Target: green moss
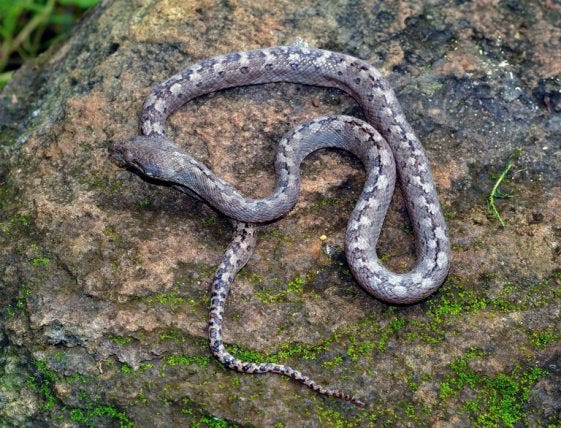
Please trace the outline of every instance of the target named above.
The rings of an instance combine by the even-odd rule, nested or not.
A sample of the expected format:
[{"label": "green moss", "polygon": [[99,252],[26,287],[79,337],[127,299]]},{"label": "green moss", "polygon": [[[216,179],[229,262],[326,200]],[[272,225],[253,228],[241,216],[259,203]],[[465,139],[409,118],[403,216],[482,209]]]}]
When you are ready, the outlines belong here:
[{"label": "green moss", "polygon": [[134,373],[137,374],[141,374],[153,368],[154,367],[153,363],[147,362],[141,362],[136,370],[129,365],[125,363],[123,363],[120,367],[120,372],[124,374],[130,374]]},{"label": "green moss", "polygon": [[328,369],[332,368],[337,367],[343,364],[344,361],[342,356],[336,356],[335,358],[331,360],[325,361],[322,363],[321,364],[322,367]]},{"label": "green moss", "polygon": [[209,227],[218,224],[218,218],[217,214],[213,213],[208,216],[202,219],[201,222],[203,225],[204,226]]},{"label": "green moss", "polygon": [[242,280],[247,282],[252,285],[261,285],[265,282],[265,277],[263,275],[253,272],[252,272],[246,267],[242,268],[236,277],[240,280]]},{"label": "green moss", "polygon": [[398,418],[393,408],[387,406],[383,404],[376,404],[373,412],[368,415],[369,422],[375,426],[388,427],[392,427],[397,425]]},{"label": "green moss", "polygon": [[436,295],[427,301],[426,319],[408,319],[405,337],[409,340],[421,340],[427,343],[438,343],[443,340],[450,324],[454,323],[466,316],[472,315],[484,311],[488,313],[521,311],[542,306],[553,299],[557,299],[561,293],[560,287],[550,287],[551,278],[542,281],[529,284],[515,284],[507,281],[502,289],[492,298],[487,297],[482,290],[478,292],[469,289],[470,285],[464,284],[461,278],[450,275]]},{"label": "green moss", "polygon": [[43,410],[48,411],[52,410],[55,405],[58,401],[53,391],[55,383],[60,381],[60,378],[56,372],[48,368],[44,361],[36,360],[32,363],[36,370],[36,375],[34,378],[30,378],[28,384],[40,394],[44,401],[43,404]]},{"label": "green moss", "polygon": [[330,344],[335,340],[334,336],[323,342],[316,344],[307,344],[288,342],[281,344],[277,351],[272,353],[266,354],[235,345],[227,345],[228,351],[235,357],[243,361],[258,363],[264,362],[279,363],[285,363],[291,358],[300,358],[306,360],[316,360],[320,353],[325,353],[328,349]]},{"label": "green moss", "polygon": [[85,384],[89,382],[90,382],[91,378],[87,376],[85,376],[77,373],[72,375],[65,378],[66,383],[71,384],[69,385],[76,384]]},{"label": "green moss", "polygon": [[266,362],[274,362],[267,360],[267,356],[255,351],[243,348],[235,345],[227,346],[228,351],[236,358],[242,361],[247,362],[257,363]]},{"label": "green moss", "polygon": [[[318,360],[325,369],[338,367],[339,371],[354,369],[354,361],[376,352],[382,353],[391,348],[394,341],[400,340],[423,341],[429,343],[438,343],[447,334],[454,332],[455,325],[481,312],[493,316],[508,307],[516,310],[543,304],[543,296],[553,295],[547,280],[530,284],[506,283],[501,290],[493,289],[493,298],[488,297],[484,287],[477,288],[464,282],[461,278],[452,276],[435,296],[423,303],[413,312],[407,308],[386,308],[353,324],[339,330],[320,342],[312,345],[290,342],[283,343],[273,352],[266,353],[227,344],[227,349],[237,358],[250,362],[264,362],[293,363],[292,359]],[[525,388],[530,388],[534,385],[532,368],[527,369],[525,373],[519,369],[509,372],[486,375],[473,370],[471,360],[483,358],[483,352],[473,348],[460,358],[453,360],[449,367],[450,374],[441,379],[438,397],[444,401],[463,402],[461,410],[471,418],[474,425],[485,426],[510,425],[512,420],[522,421],[525,401],[514,397],[510,391],[517,390],[523,397]],[[397,421],[407,419],[422,426],[427,408],[418,403],[404,399],[386,414],[381,410],[369,416],[376,424],[390,426]],[[166,366],[206,365],[214,359],[208,355],[189,355],[170,355],[165,361]],[[528,340],[535,347],[546,347],[555,340],[557,332],[552,329],[528,333]],[[306,291],[307,275],[297,275],[286,284],[285,290],[295,296]],[[407,374],[401,378],[408,394],[423,388],[422,382],[433,380],[422,377],[411,377]],[[187,340],[180,330],[171,330],[160,334],[160,339],[183,343]],[[262,276],[247,271],[240,276],[251,282],[260,283],[264,280]],[[338,426],[337,414],[324,413],[325,426]],[[235,389],[243,375],[233,377],[228,386]],[[536,291],[536,296],[525,298],[529,289]]]},{"label": "green moss", "polygon": [[122,243],[123,242],[123,238],[117,233],[115,226],[111,225],[109,225],[104,228],[104,233],[107,237],[110,242],[118,243]]},{"label": "green moss", "polygon": [[139,208],[144,209],[145,209],[151,206],[152,202],[152,200],[148,197],[143,197],[137,201]]},{"label": "green moss", "polygon": [[384,329],[380,329],[371,317],[365,317],[358,326],[353,326],[354,335],[348,330],[334,333],[321,342],[313,344],[306,344],[290,342],[281,343],[277,351],[266,354],[233,345],[227,345],[227,348],[232,355],[243,361],[258,363],[262,362],[285,363],[290,359],[316,360],[322,355],[327,355],[333,343],[341,343],[342,339],[350,342],[344,354],[335,355],[330,359],[326,359],[320,364],[326,368],[342,366],[346,360],[356,361],[376,348],[380,352],[384,352],[387,348],[388,341],[406,326],[406,319],[400,316],[394,316]]},{"label": "green moss", "polygon": [[139,365],[138,371],[141,372],[143,372],[150,369],[154,367],[154,366],[152,363],[148,362],[141,362]]},{"label": "green moss", "polygon": [[112,406],[102,405],[84,409],[78,408],[74,408],[69,411],[71,420],[91,427],[98,426],[95,421],[100,417],[107,416],[115,420],[119,423],[120,428],[131,428],[134,426],[133,422],[129,419],[125,412],[119,410]]},{"label": "green moss", "polygon": [[239,427],[239,425],[218,417],[210,415],[207,413],[189,397],[183,397],[180,401],[181,408],[180,412],[185,415],[189,415],[191,421],[189,427],[192,428],[222,428]]},{"label": "green moss", "polygon": [[24,312],[26,305],[27,297],[31,294],[31,290],[27,287],[24,286],[19,290],[17,298],[10,305],[6,306],[3,310],[4,314],[9,318],[15,317]]},{"label": "green moss", "polygon": [[204,426],[212,428],[227,428],[233,426],[227,421],[217,417],[211,416],[202,416],[198,422],[192,423],[191,427],[194,428]]},{"label": "green moss", "polygon": [[[464,403],[464,408],[477,426],[490,427],[503,425],[511,427],[524,418],[523,408],[528,399],[529,393],[536,381],[547,373],[544,369],[533,367],[523,369],[517,365],[510,373],[497,373],[490,375],[482,375],[470,367],[470,360],[483,357],[483,353],[476,349],[470,349],[465,356],[452,361],[449,367],[452,373],[444,379],[440,386],[439,397],[443,400],[460,395],[464,396],[475,395],[475,398]],[[471,390],[473,394],[466,394],[465,389]]]},{"label": "green moss", "polygon": [[489,299],[465,288],[460,277],[450,276],[442,287],[440,295],[435,299],[429,300],[427,314],[430,319],[429,323],[441,323],[455,318],[463,314],[476,313],[487,308],[489,304]]},{"label": "green moss", "polygon": [[156,303],[167,306],[170,310],[174,311],[175,310],[182,305],[188,302],[188,299],[178,294],[179,292],[177,288],[173,288],[172,290],[166,293],[161,293],[150,296],[144,300],[149,304],[156,304]]},{"label": "green moss", "polygon": [[127,336],[123,336],[111,335],[110,337],[111,341],[119,346],[124,346],[130,344],[134,339],[133,337]]},{"label": "green moss", "polygon": [[[287,342],[281,344],[276,352],[265,354],[235,346],[227,346],[232,354],[241,360],[253,362],[262,362],[285,363],[292,358],[299,358],[307,360],[315,360],[322,356],[322,366],[326,368],[341,366],[347,361],[356,361],[376,348],[380,352],[384,352],[387,348],[388,341],[406,326],[405,318],[398,316],[393,316],[382,330],[372,317],[366,317],[359,323],[351,327],[334,333],[320,343],[306,344]],[[350,342],[344,353],[334,355],[328,359],[324,358],[329,355],[332,344],[337,343],[341,345],[342,340]]]},{"label": "green moss", "polygon": [[[206,289],[202,292],[200,285],[203,283],[207,284],[211,282],[217,267],[216,265],[208,265],[200,262],[196,264],[181,264],[175,273],[173,285],[171,289],[164,293],[154,294],[141,299],[151,305],[163,305],[173,312],[179,309],[185,310],[186,305],[207,309],[210,302],[210,296]],[[196,293],[194,297],[186,293]],[[187,276],[186,272],[190,273]]]},{"label": "green moss", "polygon": [[129,374],[134,372],[134,369],[130,366],[127,364],[125,363],[120,366],[120,372],[124,374]]},{"label": "green moss", "polygon": [[119,181],[101,177],[95,174],[91,176],[84,176],[79,180],[80,184],[84,186],[86,190],[90,191],[95,190],[103,190],[107,191],[111,194],[113,193],[122,187],[123,183]]},{"label": "green moss", "polygon": [[516,304],[508,299],[503,297],[500,297],[493,299],[490,301],[490,305],[495,309],[501,312],[513,312],[518,310],[522,310],[520,304]]},{"label": "green moss", "polygon": [[[177,271],[175,272],[174,285],[172,292],[177,292],[177,290],[181,290],[190,289],[194,286],[200,285],[202,283],[210,283],[217,269],[217,265],[202,263],[181,263]],[[205,299],[204,304],[208,303],[210,299],[205,291],[204,295]],[[188,303],[192,303],[192,299],[185,299]],[[188,275],[184,274],[189,271]]]},{"label": "green moss", "polygon": [[160,340],[165,341],[172,341],[176,343],[185,343],[186,341],[186,337],[180,329],[171,329],[166,331],[159,334],[159,336]]},{"label": "green moss", "polygon": [[317,412],[319,421],[319,425],[323,427],[344,428],[349,428],[358,427],[360,424],[360,416],[355,417],[351,419],[348,415],[344,415],[340,412],[330,407],[326,407],[319,405],[317,407]]},{"label": "green moss", "polygon": [[266,290],[258,290],[254,292],[261,302],[267,304],[290,301],[301,298],[304,294],[304,285],[315,275],[310,273],[305,276],[299,275],[296,276],[287,283],[285,288],[277,292],[273,292]]},{"label": "green moss", "polygon": [[[97,426],[100,417],[108,417],[117,421],[121,428],[129,428],[133,427],[133,423],[128,417],[125,412],[119,410],[112,406],[104,405],[95,405],[91,403],[83,408],[62,406],[54,391],[55,384],[60,382],[73,383],[77,381],[83,382],[88,379],[79,375],[66,378],[61,377],[53,370],[48,368],[47,363],[43,361],[35,360],[32,363],[36,371],[35,375],[28,380],[28,385],[38,392],[43,400],[43,410],[48,413],[53,412],[55,407],[59,407],[68,415],[71,420],[88,426],[89,427]],[[83,393],[82,399],[87,398],[87,394]]]},{"label": "green moss", "polygon": [[145,405],[148,403],[148,399],[144,391],[140,391],[136,396],[132,404],[130,405],[134,405],[139,403]]},{"label": "green moss", "polygon": [[303,292],[303,286],[305,282],[304,278],[298,275],[290,281],[288,282],[287,287],[288,292],[298,294],[302,294]]},{"label": "green moss", "polygon": [[535,347],[539,349],[545,348],[553,342],[561,341],[561,333],[554,333],[553,329],[549,329],[545,331],[535,332],[530,332],[528,338],[530,343]]},{"label": "green moss", "polygon": [[355,198],[339,198],[335,197],[331,198],[325,198],[320,199],[317,203],[311,204],[309,208],[311,212],[317,211],[321,211],[325,208],[333,207],[337,207],[343,209],[350,209],[356,202]]},{"label": "green moss", "polygon": [[404,407],[404,411],[407,417],[411,419],[416,419],[416,411],[415,406],[411,403],[407,403]]},{"label": "green moss", "polygon": [[168,366],[186,365],[190,365],[192,364],[196,365],[200,367],[206,367],[210,362],[212,358],[208,355],[196,355],[192,356],[184,355],[172,355],[165,358],[165,361]]},{"label": "green moss", "polygon": [[334,339],[333,337],[316,344],[288,343],[283,343],[277,352],[267,357],[273,360],[273,362],[282,362],[293,357],[302,358],[305,360],[316,360],[319,354],[326,351]]},{"label": "green moss", "polygon": [[352,361],[356,361],[363,356],[367,355],[376,349],[379,352],[386,352],[389,340],[397,334],[406,324],[406,319],[400,316],[395,316],[389,320],[388,324],[383,328],[379,328],[375,320],[370,317],[364,318],[356,328],[356,333],[348,336],[350,343],[346,350],[346,354]]},{"label": "green moss", "polygon": [[440,399],[444,400],[457,394],[457,390],[456,392],[453,387],[448,381],[443,381],[440,386],[439,395]]},{"label": "green moss", "polygon": [[32,265],[37,266],[46,266],[50,265],[51,262],[50,259],[43,257],[34,257],[29,260],[29,261]]},{"label": "green moss", "polygon": [[285,234],[279,230],[277,229],[270,229],[263,233],[260,239],[264,241],[269,240],[275,239],[275,240],[287,242],[293,242],[296,240],[295,239]]},{"label": "green moss", "polygon": [[379,257],[379,260],[381,264],[385,264],[393,255],[392,253],[385,253]]},{"label": "green moss", "polygon": [[7,220],[0,222],[0,232],[7,234],[11,232],[15,229],[19,227],[25,228],[30,225],[31,221],[31,217],[27,215],[15,214]]},{"label": "green moss", "polygon": [[387,344],[389,339],[394,336],[398,332],[405,326],[406,322],[405,318],[398,316],[390,320],[390,321],[386,328],[382,329],[380,338],[377,343],[377,349],[381,352],[385,352],[387,348]]}]

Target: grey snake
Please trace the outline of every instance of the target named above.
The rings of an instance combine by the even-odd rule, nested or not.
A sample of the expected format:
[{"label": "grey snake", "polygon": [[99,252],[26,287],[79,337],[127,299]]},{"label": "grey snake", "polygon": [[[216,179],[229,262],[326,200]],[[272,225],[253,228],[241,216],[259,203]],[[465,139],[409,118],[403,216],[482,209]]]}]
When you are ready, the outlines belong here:
[{"label": "grey snake", "polygon": [[[420,301],[436,290],[444,280],[449,269],[450,249],[446,226],[424,150],[404,116],[394,93],[387,81],[376,68],[352,56],[296,44],[224,55],[204,60],[185,69],[157,86],[148,97],[144,105],[141,119],[142,135],[114,143],[109,150],[112,157],[119,165],[129,167],[145,175],[171,184],[179,190],[203,200],[234,221],[235,232],[216,272],[212,287],[209,328],[210,348],[214,355],[229,368],[248,373],[280,373],[299,381],[321,394],[334,396],[363,406],[362,401],[353,396],[321,386],[300,372],[282,364],[242,362],[227,351],[222,340],[223,313],[229,287],[238,271],[247,263],[256,246],[255,224],[274,220],[289,212],[296,202],[300,188],[300,163],[309,154],[321,148],[333,147],[349,151],[359,158],[367,171],[367,178],[360,196],[348,222],[345,243],[347,261],[357,282],[372,296],[392,304],[409,304]],[[348,116],[326,116],[301,124],[281,139],[275,159],[276,186],[272,194],[262,199],[245,198],[231,185],[213,174],[206,166],[192,158],[164,136],[164,128],[167,117],[183,104],[201,95],[227,88],[271,82],[288,82],[340,89],[353,97],[363,110],[367,122]],[[409,272],[396,274],[383,266],[376,254],[376,244],[394,190],[396,171],[414,232],[416,251],[416,264]]]}]

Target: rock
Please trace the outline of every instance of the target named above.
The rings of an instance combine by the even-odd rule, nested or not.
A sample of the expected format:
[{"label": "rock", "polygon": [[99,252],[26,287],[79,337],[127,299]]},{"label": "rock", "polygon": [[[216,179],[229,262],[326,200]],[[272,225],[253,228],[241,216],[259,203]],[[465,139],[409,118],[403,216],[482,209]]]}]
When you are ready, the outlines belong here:
[{"label": "rock", "polygon": [[[192,424],[245,426],[498,425],[559,423],[561,269],[560,265],[561,231],[561,141],[558,90],[561,71],[561,8],[536,2],[443,2],[429,5],[418,1],[339,2],[216,2],[168,0],[141,4],[118,0],[99,4],[79,23],[72,36],[17,72],[0,97],[0,420],[8,425],[185,426]],[[407,117],[426,147],[449,225],[454,261],[449,278],[437,293],[416,306],[392,307],[375,300],[357,287],[344,260],[341,246],[347,221],[365,177],[356,158],[328,150],[304,161],[302,193],[297,207],[284,219],[263,227],[257,253],[238,277],[226,307],[225,338],[229,350],[248,359],[285,362],[323,383],[355,394],[368,402],[364,409],[320,396],[298,384],[273,375],[255,376],[228,371],[211,357],[206,338],[210,280],[232,233],[228,221],[202,203],[116,167],[106,155],[110,142],[137,134],[142,103],[154,86],[190,64],[217,54],[293,42],[301,38],[311,45],[356,55],[377,66],[391,81]],[[272,166],[276,144],[283,134],[306,119],[330,113],[362,114],[351,98],[338,91],[287,84],[232,89],[193,100],[169,118],[167,135],[249,196],[265,197],[274,185]],[[393,270],[404,271],[414,263],[414,246],[403,201],[397,191],[379,243],[379,255]],[[512,164],[495,201],[505,228],[487,210],[488,195],[510,159]]]}]

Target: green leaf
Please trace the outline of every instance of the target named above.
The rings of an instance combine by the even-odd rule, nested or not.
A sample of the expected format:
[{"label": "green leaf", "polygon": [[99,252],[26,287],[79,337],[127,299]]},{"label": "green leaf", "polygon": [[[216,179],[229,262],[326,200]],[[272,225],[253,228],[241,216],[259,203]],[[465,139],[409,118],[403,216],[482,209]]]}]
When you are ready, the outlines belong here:
[{"label": "green leaf", "polygon": [[85,9],[90,8],[96,5],[99,1],[100,0],[59,0],[59,3],[63,5],[67,5],[76,6]]}]

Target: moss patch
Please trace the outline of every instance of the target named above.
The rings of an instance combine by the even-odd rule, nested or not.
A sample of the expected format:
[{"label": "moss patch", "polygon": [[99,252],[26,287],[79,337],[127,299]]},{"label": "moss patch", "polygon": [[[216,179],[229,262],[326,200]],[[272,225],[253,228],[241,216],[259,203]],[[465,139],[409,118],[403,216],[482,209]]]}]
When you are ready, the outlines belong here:
[{"label": "moss patch", "polygon": [[167,357],[166,356],[165,361],[166,365],[170,366],[185,365],[189,365],[193,364],[200,367],[204,367],[208,365],[211,360],[211,356],[207,355],[171,355]]},{"label": "moss patch", "polygon": [[23,313],[24,313],[26,305],[27,297],[31,294],[31,290],[27,287],[24,286],[19,290],[18,295],[12,302],[12,303],[3,308],[2,312],[4,313],[7,318],[13,318]]},{"label": "moss patch", "polygon": [[499,372],[491,375],[484,375],[471,368],[470,361],[484,357],[483,352],[477,349],[470,349],[464,356],[453,360],[449,367],[452,372],[441,384],[439,395],[443,401],[461,395],[467,397],[475,395],[475,398],[466,400],[462,406],[476,425],[483,427],[505,426],[512,427],[518,422],[522,421],[524,417],[524,406],[527,402],[530,391],[538,379],[548,374],[544,369],[537,367],[526,367],[516,366],[508,373]]},{"label": "moss patch", "polygon": [[32,362],[35,369],[35,373],[33,377],[29,378],[28,384],[31,388],[39,393],[43,400],[43,411],[48,414],[52,413],[56,413],[58,418],[62,417],[81,424],[91,427],[98,426],[109,419],[118,423],[121,428],[130,428],[134,426],[132,422],[125,412],[120,410],[113,406],[97,403],[96,400],[89,400],[87,394],[82,394],[81,398],[86,401],[83,407],[67,407],[58,399],[54,392],[56,384],[64,382],[69,383],[83,380],[83,378],[64,378],[57,374],[54,370],[50,369],[44,361],[36,360]]}]

